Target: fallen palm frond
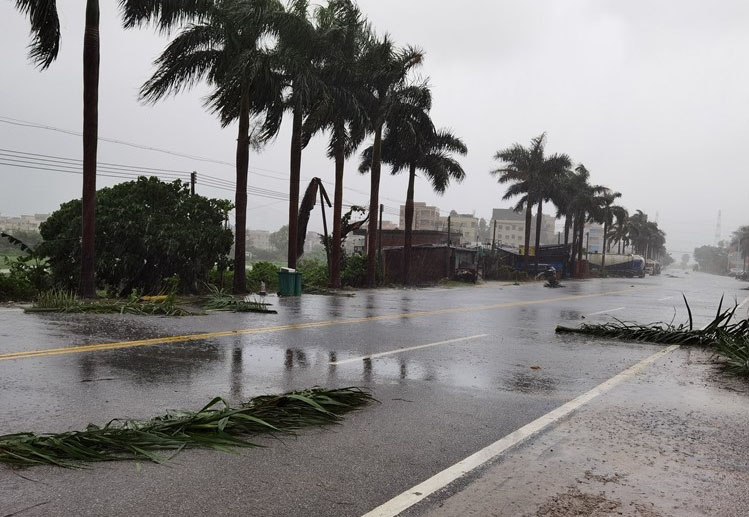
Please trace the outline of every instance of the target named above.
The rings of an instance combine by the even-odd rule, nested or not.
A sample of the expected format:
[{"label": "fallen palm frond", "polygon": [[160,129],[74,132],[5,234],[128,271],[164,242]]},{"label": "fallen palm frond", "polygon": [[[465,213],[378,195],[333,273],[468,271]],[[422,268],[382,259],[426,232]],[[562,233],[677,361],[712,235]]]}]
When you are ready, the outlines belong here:
[{"label": "fallen palm frond", "polygon": [[195,314],[177,306],[172,295],[147,298],[148,297],[139,298],[136,294],[125,300],[115,300],[87,301],[78,299],[75,294],[69,291],[55,289],[39,293],[33,307],[25,309],[26,312],[54,312],[63,313],[124,314],[147,315],[182,316]]},{"label": "fallen palm frond", "polygon": [[717,313],[713,320],[701,329],[694,329],[691,309],[685,297],[684,299],[689,317],[689,322],[676,325],[662,322],[645,325],[617,320],[611,323],[597,324],[584,324],[576,328],[556,326],[556,333],[575,333],[604,338],[663,344],[676,344],[686,346],[702,346],[711,347],[716,355],[720,356],[725,370],[731,373],[749,376],[749,318],[735,319],[738,303],[728,309],[722,310],[723,299],[721,298]]},{"label": "fallen palm frond", "polygon": [[[305,427],[330,425],[338,423],[344,414],[375,401],[369,393],[358,388],[345,388],[330,390],[315,388],[281,395],[256,397],[238,407],[232,407],[218,396],[197,412],[173,412],[147,421],[125,420],[113,420],[101,427],[91,424],[85,430],[54,434],[20,433],[0,436],[0,462],[10,465],[27,466],[45,464],[66,467],[77,467],[84,463],[99,461],[117,461],[139,459],[162,462],[185,448],[202,448],[231,452],[233,447],[260,447],[246,438],[250,436],[264,434],[292,434]],[[153,451],[174,451],[171,456],[160,456]]]},{"label": "fallen palm frond", "polygon": [[743,339],[728,335],[720,335],[715,343],[714,348],[715,353],[722,358],[722,365],[725,371],[736,375],[745,376],[749,376],[749,339]]},{"label": "fallen palm frond", "polygon": [[276,313],[277,311],[268,308],[269,304],[255,299],[249,300],[236,298],[232,295],[214,286],[209,285],[210,294],[206,298],[203,304],[203,308],[210,310],[240,312],[249,312]]},{"label": "fallen palm frond", "polygon": [[734,321],[734,317],[739,305],[723,310],[722,306],[723,302],[722,297],[715,318],[708,324],[700,329],[694,329],[691,308],[684,297],[689,318],[688,322],[676,325],[662,322],[647,324],[641,324],[615,319],[615,322],[600,324],[585,324],[575,328],[560,326],[555,327],[557,333],[577,333],[600,337],[642,342],[649,342],[663,344],[700,345],[708,346],[714,344],[719,336],[731,336],[737,338],[749,338],[749,319]]}]

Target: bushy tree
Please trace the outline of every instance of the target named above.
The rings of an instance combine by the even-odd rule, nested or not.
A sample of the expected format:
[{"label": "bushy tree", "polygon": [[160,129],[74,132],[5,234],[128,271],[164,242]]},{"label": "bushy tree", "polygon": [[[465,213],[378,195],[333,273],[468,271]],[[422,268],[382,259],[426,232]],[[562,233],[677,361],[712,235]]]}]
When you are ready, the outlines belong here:
[{"label": "bushy tree", "polygon": [[[126,182],[97,191],[96,262],[97,286],[121,295],[136,289],[149,293],[160,291],[165,279],[175,275],[179,276],[181,289],[193,291],[198,288],[200,282],[206,280],[211,269],[221,257],[229,252],[232,241],[232,231],[223,227],[227,212],[233,208],[230,202],[190,194],[189,186],[179,181],[164,183],[155,178],[140,177],[137,181]],[[81,253],[81,200],[73,200],[63,204],[40,228],[44,241],[36,252],[48,257],[54,282],[66,288],[74,288],[79,280]]]}]

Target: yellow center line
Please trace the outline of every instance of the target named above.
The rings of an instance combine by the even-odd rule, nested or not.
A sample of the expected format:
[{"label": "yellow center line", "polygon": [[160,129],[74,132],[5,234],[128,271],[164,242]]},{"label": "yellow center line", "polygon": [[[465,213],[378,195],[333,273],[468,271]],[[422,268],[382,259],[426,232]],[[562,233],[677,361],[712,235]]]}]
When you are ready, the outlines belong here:
[{"label": "yellow center line", "polygon": [[292,330],[308,329],[368,322],[421,317],[499,309],[606,296],[633,292],[632,288],[623,290],[601,293],[581,295],[573,295],[544,299],[452,308],[429,311],[423,311],[344,319],[340,319],[294,324],[233,330],[200,333],[135,340],[26,351],[0,354],[0,361],[39,357],[121,349],[162,344],[177,343],[231,336],[260,334]]}]

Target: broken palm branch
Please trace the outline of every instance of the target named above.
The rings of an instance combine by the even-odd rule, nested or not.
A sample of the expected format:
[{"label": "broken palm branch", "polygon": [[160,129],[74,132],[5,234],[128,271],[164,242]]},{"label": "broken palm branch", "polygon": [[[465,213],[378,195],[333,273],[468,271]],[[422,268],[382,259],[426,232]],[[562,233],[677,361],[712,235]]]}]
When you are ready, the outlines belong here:
[{"label": "broken palm branch", "polygon": [[733,320],[739,305],[724,310],[722,297],[715,317],[710,323],[699,329],[694,329],[691,309],[685,297],[684,299],[689,317],[689,322],[676,325],[662,322],[647,324],[640,324],[616,319],[614,322],[601,324],[585,324],[574,328],[561,326],[556,327],[556,333],[575,333],[607,338],[664,344],[697,345],[712,346],[720,337],[729,336],[739,339],[749,339],[749,319]]},{"label": "broken palm branch", "polygon": [[[339,423],[345,413],[356,410],[374,401],[370,393],[358,388],[350,387],[330,390],[317,388],[280,395],[256,397],[238,407],[232,407],[220,397],[215,398],[199,411],[172,412],[146,421],[128,420],[113,420],[101,427],[91,424],[84,430],[53,434],[18,433],[0,436],[0,463],[16,466],[30,466],[44,464],[65,467],[76,467],[86,463],[98,461],[147,460],[161,463],[186,448],[211,449],[230,452],[237,447],[261,447],[247,439],[251,436],[266,434],[293,434],[303,428],[325,426]],[[170,456],[158,455],[155,451],[172,451]]]},{"label": "broken palm branch", "polygon": [[308,223],[312,212],[317,202],[318,189],[320,191],[322,208],[324,211],[324,206],[323,202],[327,203],[328,207],[332,206],[323,184],[320,178],[314,177],[310,182],[306,190],[301,202],[298,214],[297,249],[297,259],[301,258],[304,252],[304,247],[306,239]]},{"label": "broken palm branch", "polygon": [[268,308],[271,304],[254,299],[240,299],[214,286],[209,286],[210,293],[206,298],[202,307],[208,310],[238,312],[249,312],[276,313],[277,311]]},{"label": "broken palm branch", "polygon": [[645,325],[617,320],[611,323],[597,324],[584,324],[576,328],[557,326],[556,333],[576,333],[598,337],[631,341],[686,346],[702,346],[711,347],[714,353],[722,358],[721,364],[727,372],[739,375],[749,376],[749,318],[740,319],[734,318],[739,307],[736,303],[732,308],[724,309],[722,297],[716,315],[711,322],[699,329],[694,329],[692,311],[685,297],[689,321],[678,325],[671,323],[657,323]]}]

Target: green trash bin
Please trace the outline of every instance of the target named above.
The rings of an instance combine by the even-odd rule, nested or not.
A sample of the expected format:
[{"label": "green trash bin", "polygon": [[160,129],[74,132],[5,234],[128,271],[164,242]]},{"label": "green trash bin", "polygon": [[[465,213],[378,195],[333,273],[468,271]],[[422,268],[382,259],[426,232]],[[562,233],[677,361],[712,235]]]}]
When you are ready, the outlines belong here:
[{"label": "green trash bin", "polygon": [[300,296],[302,292],[302,273],[295,271],[282,270],[278,272],[279,284],[279,295],[284,296]]}]

